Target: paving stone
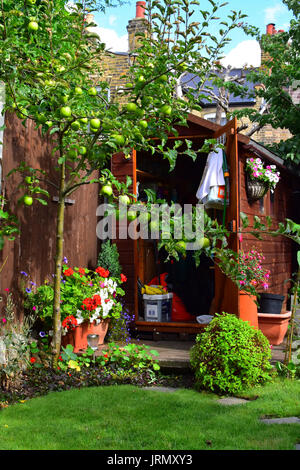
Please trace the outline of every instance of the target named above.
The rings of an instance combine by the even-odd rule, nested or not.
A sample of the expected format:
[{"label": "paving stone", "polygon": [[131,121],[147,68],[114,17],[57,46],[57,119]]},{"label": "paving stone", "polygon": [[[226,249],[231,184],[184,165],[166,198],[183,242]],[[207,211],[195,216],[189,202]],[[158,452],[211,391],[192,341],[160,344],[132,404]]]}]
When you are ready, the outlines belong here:
[{"label": "paving stone", "polygon": [[300,418],[296,417],[287,417],[285,418],[271,418],[261,419],[260,421],[265,423],[266,424],[300,424]]},{"label": "paving stone", "polygon": [[244,404],[249,402],[249,400],[233,397],[226,397],[228,398],[223,398],[218,400],[218,404],[219,403],[223,405],[237,405]]}]

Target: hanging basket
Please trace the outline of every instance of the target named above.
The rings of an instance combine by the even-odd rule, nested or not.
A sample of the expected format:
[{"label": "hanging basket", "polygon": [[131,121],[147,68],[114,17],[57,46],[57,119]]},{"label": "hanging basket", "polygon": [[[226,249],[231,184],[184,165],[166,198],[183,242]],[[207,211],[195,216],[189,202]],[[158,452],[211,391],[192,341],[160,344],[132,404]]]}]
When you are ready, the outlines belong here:
[{"label": "hanging basket", "polygon": [[269,188],[269,186],[263,181],[249,179],[251,178],[247,174],[246,176],[246,184],[248,199],[252,202],[256,201],[264,197],[267,192],[268,192]]}]

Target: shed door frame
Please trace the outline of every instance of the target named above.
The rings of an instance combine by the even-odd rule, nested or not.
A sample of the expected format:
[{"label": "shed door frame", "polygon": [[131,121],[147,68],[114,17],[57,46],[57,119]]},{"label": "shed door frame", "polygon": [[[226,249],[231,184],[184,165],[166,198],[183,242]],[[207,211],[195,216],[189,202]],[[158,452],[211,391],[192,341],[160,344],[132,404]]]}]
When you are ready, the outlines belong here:
[{"label": "shed door frame", "polygon": [[[238,253],[239,253],[239,241],[237,232],[240,225],[240,204],[239,197],[240,179],[238,161],[237,119],[236,117],[220,129],[214,133],[214,139],[226,135],[226,153],[229,170],[229,182],[230,186],[229,203],[226,214],[226,228],[231,232],[228,241],[229,248]],[[214,307],[216,313],[228,312],[239,316],[239,307],[240,307],[238,287],[229,279],[216,267],[215,270],[215,303]]]}]

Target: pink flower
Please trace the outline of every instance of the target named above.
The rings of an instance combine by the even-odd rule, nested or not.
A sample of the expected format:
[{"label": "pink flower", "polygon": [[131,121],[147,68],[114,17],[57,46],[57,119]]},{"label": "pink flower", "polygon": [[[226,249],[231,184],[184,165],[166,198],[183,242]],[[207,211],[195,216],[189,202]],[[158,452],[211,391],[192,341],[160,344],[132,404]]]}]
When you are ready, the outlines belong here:
[{"label": "pink flower", "polygon": [[34,311],[36,311],[36,307],[37,308],[35,305],[32,309]]},{"label": "pink flower", "polygon": [[7,292],[9,292],[11,290],[8,288],[3,289]]},{"label": "pink flower", "polygon": [[266,283],[263,283],[263,287],[266,291],[269,287],[270,286]]},{"label": "pink flower", "polygon": [[7,320],[4,318],[2,318],[2,322],[3,324],[7,323]]}]

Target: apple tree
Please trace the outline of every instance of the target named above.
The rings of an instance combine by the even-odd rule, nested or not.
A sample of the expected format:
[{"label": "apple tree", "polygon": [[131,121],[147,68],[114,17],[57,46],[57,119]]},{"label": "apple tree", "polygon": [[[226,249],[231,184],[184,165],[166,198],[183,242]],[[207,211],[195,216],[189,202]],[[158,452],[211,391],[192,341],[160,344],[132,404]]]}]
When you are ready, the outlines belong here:
[{"label": "apple tree", "polygon": [[[183,72],[190,71],[198,75],[203,83],[209,78],[214,65],[222,55],[222,50],[229,40],[229,34],[245,16],[240,12],[232,12],[226,20],[221,21],[218,15],[226,3],[210,0],[210,11],[201,9],[201,2],[196,0],[149,0],[147,7],[147,32],[139,37],[136,50],[132,54],[121,101],[113,95],[108,99],[109,84],[104,74],[103,59],[106,53],[105,45],[97,35],[91,31],[92,24],[87,24],[85,16],[97,7],[104,8],[109,1],[82,0],[75,3],[64,0],[0,0],[0,80],[5,83],[6,93],[5,110],[15,112],[25,125],[31,119],[43,133],[51,137],[53,144],[53,166],[58,170],[59,180],[57,187],[58,201],[56,232],[56,253],[54,273],[53,334],[52,344],[53,366],[57,364],[61,342],[60,287],[62,270],[65,199],[81,185],[94,183],[102,185],[102,191],[113,200],[117,197],[111,175],[106,169],[113,154],[120,151],[129,156],[133,148],[160,152],[170,163],[170,168],[174,168],[180,148],[176,140],[172,149],[166,145],[168,133],[176,133],[175,124],[187,125],[187,115],[190,110],[197,107],[193,93],[188,93],[184,100],[177,91],[178,80]],[[22,183],[26,193],[23,198],[24,204],[47,203],[47,188],[41,185],[39,170],[32,168],[24,161],[16,170],[22,175]],[[197,154],[186,141],[185,152],[195,159]],[[217,24],[218,35],[211,34],[212,26]],[[128,194],[128,184],[117,189]],[[197,12],[200,20],[194,21]],[[150,140],[154,136],[161,140]],[[95,172],[100,172],[99,176],[95,177]]]}]

